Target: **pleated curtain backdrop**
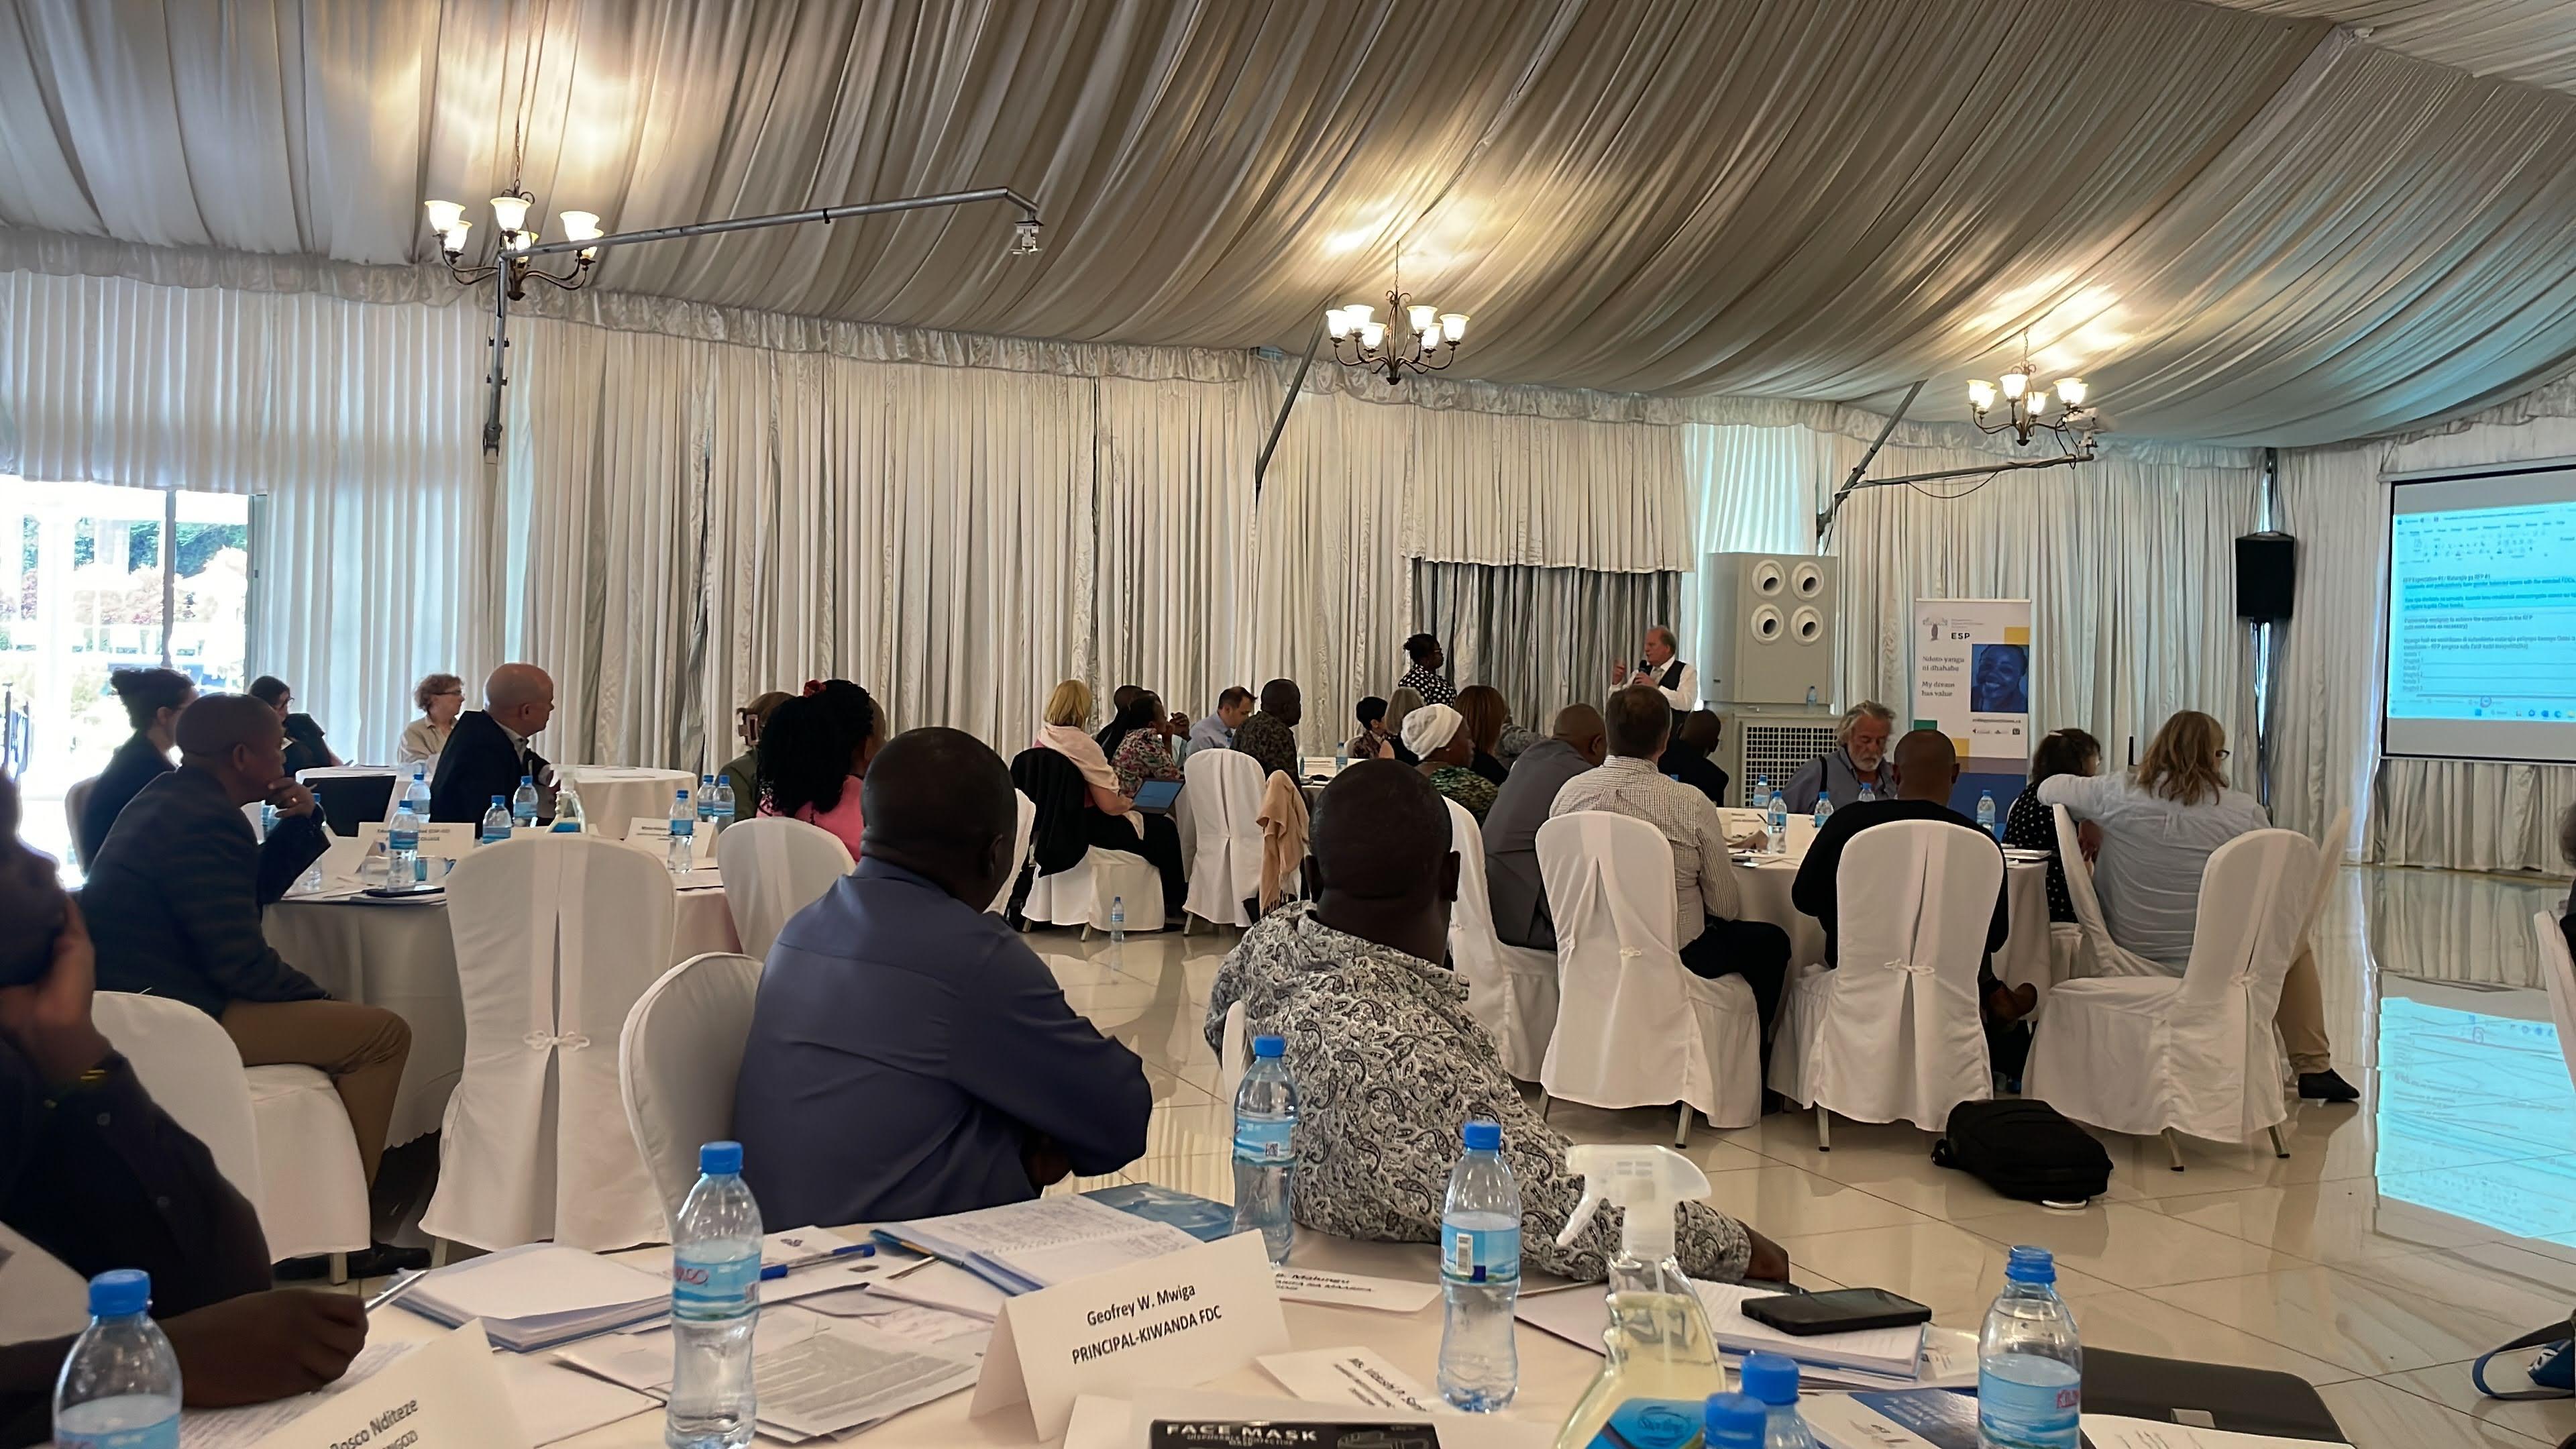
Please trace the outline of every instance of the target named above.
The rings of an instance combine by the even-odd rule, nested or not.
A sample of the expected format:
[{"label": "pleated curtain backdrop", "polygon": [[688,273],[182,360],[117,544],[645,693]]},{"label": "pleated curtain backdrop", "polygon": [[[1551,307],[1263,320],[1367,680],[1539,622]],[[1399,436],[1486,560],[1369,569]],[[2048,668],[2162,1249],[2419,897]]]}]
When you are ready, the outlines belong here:
[{"label": "pleated curtain backdrop", "polygon": [[[1416,559],[1411,567],[1416,627],[1439,634],[1447,646],[1451,676],[1459,682],[1489,684],[1502,692],[1514,722],[1547,734],[1558,710],[1573,703],[1599,703],[1608,695],[1611,666],[1634,658],[1644,629],[1676,617],[1680,576],[1672,571],[1618,573],[1591,569],[1450,563]],[[1384,694],[1394,683],[1392,676],[1372,693]]]}]

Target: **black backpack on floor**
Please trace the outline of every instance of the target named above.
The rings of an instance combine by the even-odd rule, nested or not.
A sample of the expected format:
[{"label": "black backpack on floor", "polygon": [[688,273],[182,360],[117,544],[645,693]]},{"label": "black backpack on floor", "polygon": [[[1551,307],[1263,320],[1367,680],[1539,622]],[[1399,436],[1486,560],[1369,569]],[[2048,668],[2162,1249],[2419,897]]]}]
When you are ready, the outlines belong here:
[{"label": "black backpack on floor", "polygon": [[2100,1196],[2106,1191],[2112,1164],[2104,1147],[2081,1127],[2042,1102],[2027,1099],[1963,1102],[1953,1109],[1943,1138],[1934,1144],[1931,1157],[1937,1165],[1968,1171],[2004,1196],[2028,1201],[2074,1203]]}]

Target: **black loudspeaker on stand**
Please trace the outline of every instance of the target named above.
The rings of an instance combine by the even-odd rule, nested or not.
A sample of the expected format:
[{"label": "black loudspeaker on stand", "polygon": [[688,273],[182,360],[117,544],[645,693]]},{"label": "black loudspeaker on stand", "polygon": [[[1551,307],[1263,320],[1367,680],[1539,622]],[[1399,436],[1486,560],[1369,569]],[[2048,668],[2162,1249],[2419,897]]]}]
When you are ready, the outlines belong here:
[{"label": "black loudspeaker on stand", "polygon": [[2237,537],[2235,547],[2237,615],[2251,621],[2277,621],[2291,618],[2295,593],[2296,539],[2286,533],[2264,532]]}]

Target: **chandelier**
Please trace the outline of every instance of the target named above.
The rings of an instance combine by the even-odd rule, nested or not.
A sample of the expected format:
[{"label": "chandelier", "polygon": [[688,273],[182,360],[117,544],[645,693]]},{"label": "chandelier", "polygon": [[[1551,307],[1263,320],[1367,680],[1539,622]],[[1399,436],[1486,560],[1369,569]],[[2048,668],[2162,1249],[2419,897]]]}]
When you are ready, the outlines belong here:
[{"label": "chandelier", "polygon": [[[538,233],[525,225],[534,197],[515,187],[512,191],[490,199],[498,241],[491,262],[470,267],[461,264],[473,224],[465,220],[461,203],[433,199],[425,202],[432,230],[439,235],[441,254],[452,278],[462,285],[475,285],[502,274],[511,300],[524,300],[526,282],[535,278],[565,290],[577,289],[587,281],[600,248],[592,244],[579,248],[570,272],[557,275],[538,266],[530,252],[540,244]],[[569,209],[558,216],[568,243],[594,242],[602,235],[596,214]]]},{"label": "chandelier", "polygon": [[[1374,305],[1357,303],[1326,310],[1325,320],[1336,360],[1348,367],[1384,375],[1391,386],[1401,382],[1406,371],[1423,372],[1444,370],[1457,353],[1470,318],[1463,313],[1441,313],[1434,305],[1414,303],[1401,288],[1400,270],[1394,285],[1387,294],[1387,317],[1379,321]],[[1398,319],[1404,324],[1400,331],[1393,330]]]},{"label": "chandelier", "polygon": [[[2089,449],[2100,424],[2098,414],[2088,406],[2088,386],[2081,376],[2062,376],[2050,387],[2033,388],[2038,372],[2028,359],[2028,340],[2024,338],[2024,360],[2002,373],[1999,385],[1980,379],[1969,382],[1969,397],[1977,426],[1987,434],[2013,433],[2016,446],[2027,446],[2036,433],[2048,432],[2071,454]],[[1989,418],[1997,405],[1999,390],[2005,411],[1990,422]]]}]

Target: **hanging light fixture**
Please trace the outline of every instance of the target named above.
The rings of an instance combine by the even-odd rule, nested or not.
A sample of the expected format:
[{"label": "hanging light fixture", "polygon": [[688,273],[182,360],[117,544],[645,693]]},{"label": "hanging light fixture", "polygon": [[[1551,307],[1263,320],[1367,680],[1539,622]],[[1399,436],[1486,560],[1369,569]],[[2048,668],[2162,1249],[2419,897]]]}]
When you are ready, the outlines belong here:
[{"label": "hanging light fixture", "polygon": [[1466,314],[1440,311],[1435,305],[1414,302],[1401,287],[1400,270],[1387,294],[1386,320],[1379,320],[1374,305],[1355,303],[1326,310],[1325,321],[1336,361],[1355,369],[1384,375],[1391,386],[1402,381],[1405,373],[1444,370],[1457,353],[1470,319]]},{"label": "hanging light fixture", "polygon": [[[511,300],[524,300],[526,282],[535,278],[565,290],[575,290],[588,282],[599,248],[583,247],[575,254],[571,272],[559,274],[538,267],[528,253],[540,244],[539,232],[527,224],[534,198],[515,184],[511,191],[489,199],[497,239],[492,260],[478,266],[466,266],[463,261],[473,224],[464,219],[464,207],[456,202],[434,199],[424,202],[431,230],[439,236],[441,255],[454,281],[472,287],[500,274]],[[567,243],[595,240],[602,235],[596,214],[568,209],[558,216]]]},{"label": "hanging light fixture", "polygon": [[[2059,377],[2050,386],[2034,388],[2038,372],[2028,359],[2028,333],[2024,333],[2024,359],[2000,375],[2000,385],[1982,379],[1972,380],[1967,389],[1976,426],[1988,434],[2013,433],[2016,446],[2026,446],[2039,432],[2051,433],[2069,453],[2089,452],[2101,423],[2097,412],[2088,405],[2089,387],[2081,376]],[[1990,421],[1998,401],[1998,391],[2005,408]],[[2052,390],[2057,410],[2052,418]]]}]

